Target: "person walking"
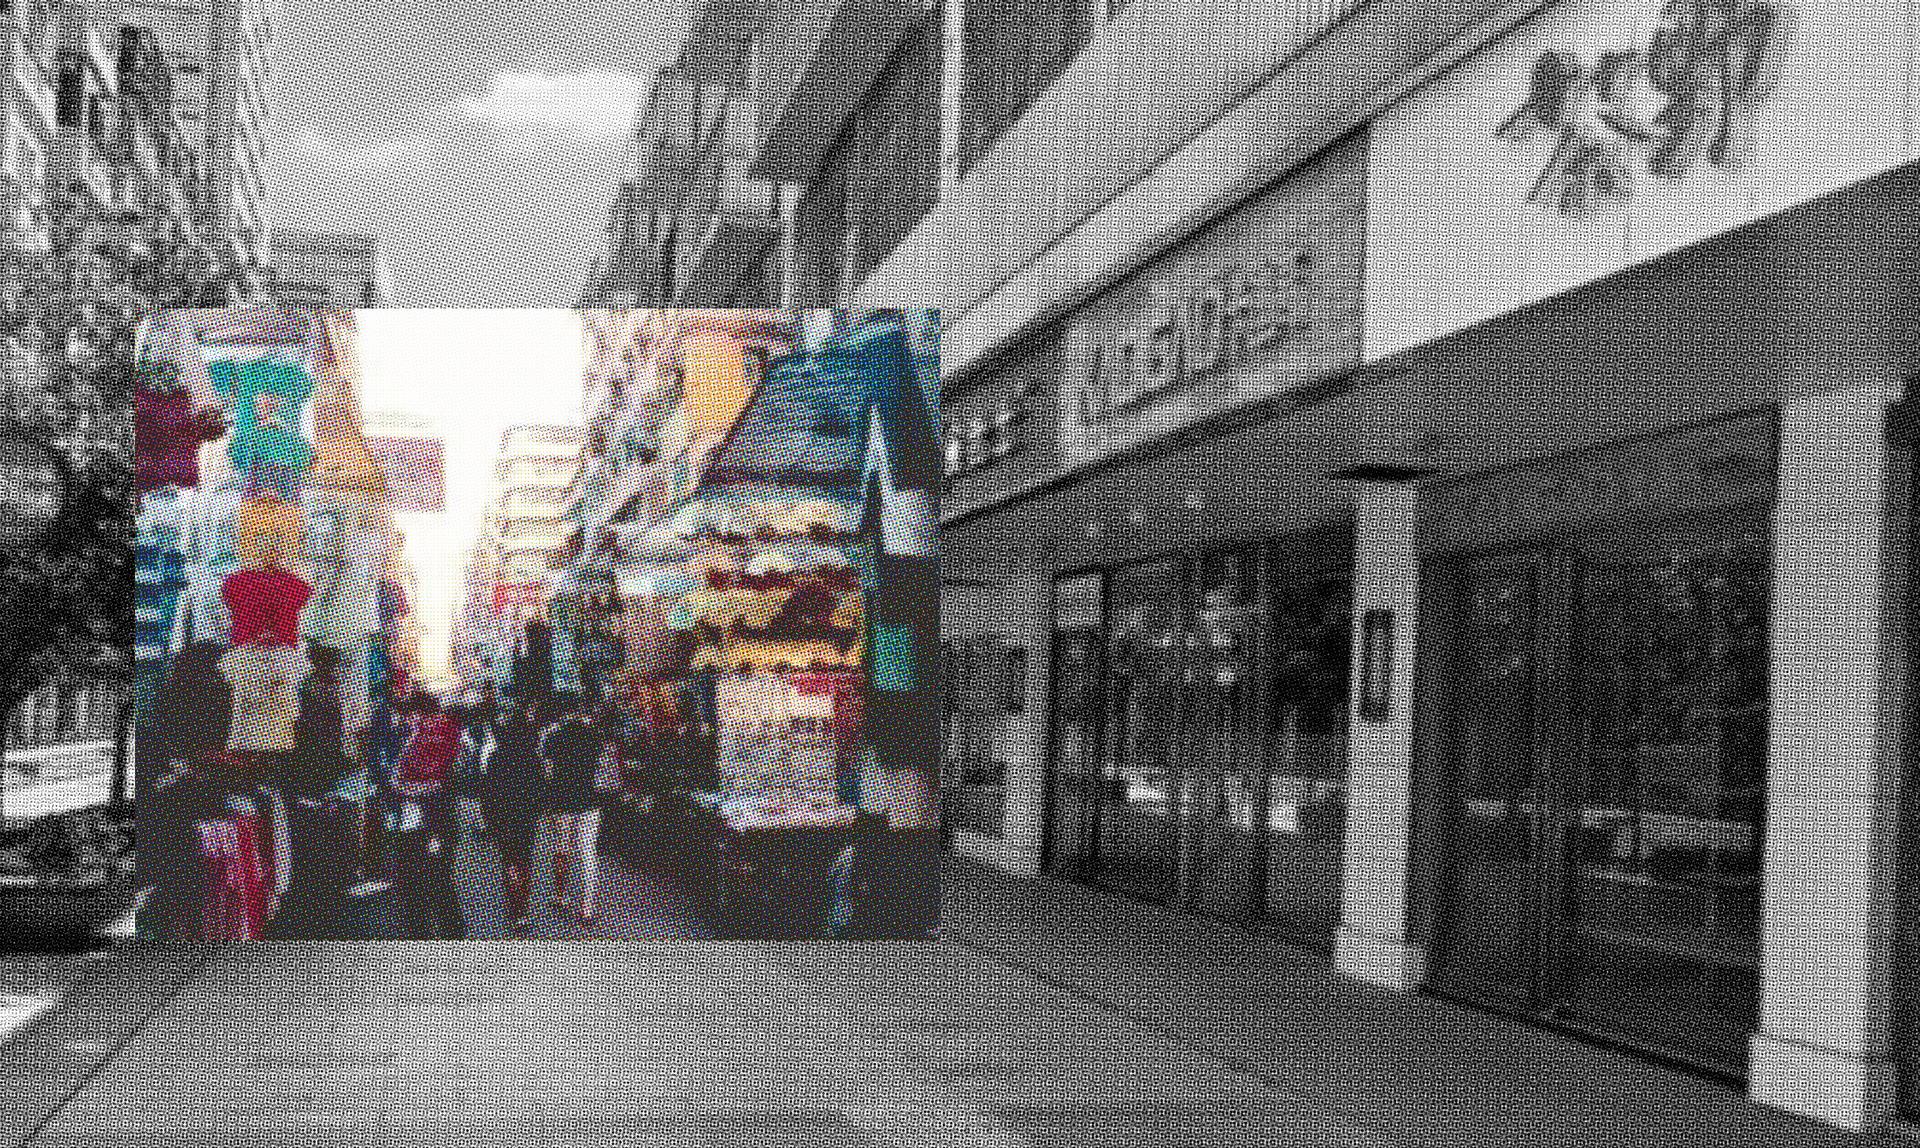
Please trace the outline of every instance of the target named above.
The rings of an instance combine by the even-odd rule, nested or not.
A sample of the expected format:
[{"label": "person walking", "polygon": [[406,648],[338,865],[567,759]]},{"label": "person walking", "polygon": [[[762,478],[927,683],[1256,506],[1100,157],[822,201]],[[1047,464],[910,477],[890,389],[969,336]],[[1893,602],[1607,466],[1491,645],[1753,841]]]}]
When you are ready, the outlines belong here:
[{"label": "person walking", "polygon": [[[591,887],[597,883],[598,867],[597,843],[600,815],[594,783],[605,741],[597,724],[574,706],[546,731],[540,749],[550,775],[549,809],[555,849],[553,875],[553,907],[571,914],[583,924],[591,925],[594,919]],[[569,895],[569,877],[576,859],[582,860],[582,897]]]},{"label": "person walking", "polygon": [[509,926],[515,935],[525,935],[530,927],[529,904],[534,841],[546,805],[546,777],[540,749],[542,729],[538,704],[531,699],[509,705],[492,738],[493,750],[484,760],[479,789],[486,828],[500,850],[502,869],[502,894]]},{"label": "person walking", "polygon": [[402,850],[401,889],[413,933],[425,939],[457,939],[466,936],[467,926],[454,878],[455,854],[459,838],[458,811],[450,785],[460,737],[458,726],[431,693],[417,692],[413,730],[395,768],[393,785],[397,815],[396,830],[406,843]]}]

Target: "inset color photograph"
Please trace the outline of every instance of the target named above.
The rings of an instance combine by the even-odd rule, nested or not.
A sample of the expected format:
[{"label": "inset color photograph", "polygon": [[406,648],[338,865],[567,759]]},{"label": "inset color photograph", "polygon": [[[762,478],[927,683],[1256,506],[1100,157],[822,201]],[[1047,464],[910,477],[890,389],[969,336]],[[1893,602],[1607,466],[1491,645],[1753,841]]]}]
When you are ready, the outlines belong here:
[{"label": "inset color photograph", "polygon": [[932,312],[604,311],[371,311],[242,309],[165,313],[142,330],[137,407],[136,789],[140,936],[154,940],[359,939],[923,938],[938,934],[940,825],[938,316]]}]

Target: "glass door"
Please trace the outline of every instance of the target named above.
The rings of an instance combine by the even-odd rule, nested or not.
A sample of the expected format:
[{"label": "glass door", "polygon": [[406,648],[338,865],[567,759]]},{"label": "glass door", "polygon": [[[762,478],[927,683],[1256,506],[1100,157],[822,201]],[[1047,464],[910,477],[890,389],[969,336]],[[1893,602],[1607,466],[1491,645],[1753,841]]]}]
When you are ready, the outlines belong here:
[{"label": "glass door", "polygon": [[1101,575],[1092,574],[1056,583],[1052,664],[1051,760],[1048,867],[1055,875],[1074,880],[1089,879],[1097,848],[1097,829],[1102,789],[1101,721],[1104,693],[1104,649]]},{"label": "glass door", "polygon": [[1186,782],[1188,818],[1188,904],[1196,911],[1237,920],[1258,915],[1264,852],[1262,834],[1265,806],[1264,762],[1267,728],[1262,701],[1263,633],[1258,549],[1208,555],[1199,564],[1199,599],[1194,622],[1197,652],[1192,698],[1191,757]]},{"label": "glass door", "polygon": [[1434,980],[1438,989],[1664,1051],[1711,1069],[1741,1074],[1758,1004],[1760,873],[1766,758],[1770,537],[1764,513],[1752,510],[1713,524],[1677,524],[1575,539],[1548,552],[1469,560],[1461,565],[1453,707],[1454,837]]},{"label": "glass door", "polygon": [[1330,948],[1341,912],[1348,748],[1349,688],[1351,657],[1351,559],[1333,563],[1276,565],[1271,578],[1273,667],[1271,687],[1273,735],[1267,756],[1266,879],[1265,916],[1273,929],[1322,948]]},{"label": "glass door", "polygon": [[1546,564],[1543,554],[1479,559],[1464,566],[1458,613],[1463,622],[1454,665],[1453,840],[1445,932],[1436,972],[1436,985],[1447,992],[1506,1007],[1530,1008],[1537,998],[1545,824],[1538,748],[1540,599]]},{"label": "glass door", "polygon": [[1584,1023],[1677,1050],[1712,1067],[1741,1072],[1758,1000],[1760,857],[1766,754],[1769,542],[1762,523],[1728,533],[1670,530],[1596,540],[1580,545],[1580,602],[1573,637],[1580,719],[1570,767],[1573,794],[1553,996],[1561,1009]]},{"label": "glass door", "polygon": [[1181,733],[1185,650],[1185,563],[1175,558],[1121,568],[1112,577],[1104,737],[1103,786],[1097,822],[1096,881],[1113,889],[1156,902],[1172,903],[1179,894]]}]

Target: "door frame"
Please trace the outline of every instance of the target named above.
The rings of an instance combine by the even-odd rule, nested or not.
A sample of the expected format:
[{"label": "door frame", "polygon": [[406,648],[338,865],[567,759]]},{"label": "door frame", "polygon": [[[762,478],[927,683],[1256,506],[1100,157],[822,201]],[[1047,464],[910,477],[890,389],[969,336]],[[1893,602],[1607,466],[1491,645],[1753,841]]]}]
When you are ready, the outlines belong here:
[{"label": "door frame", "polygon": [[[1193,615],[1193,587],[1197,577],[1197,554],[1192,548],[1176,548],[1128,558],[1103,568],[1102,652],[1102,690],[1100,721],[1103,787],[1095,811],[1095,842],[1102,840],[1101,826],[1108,804],[1105,790],[1106,740],[1110,730],[1111,687],[1114,678],[1108,644],[1113,636],[1117,582],[1122,571],[1171,562],[1175,566],[1178,598],[1177,659],[1181,687],[1171,720],[1174,724],[1173,742],[1184,752],[1190,724],[1191,692],[1186,686],[1193,659],[1187,640]],[[1176,845],[1172,860],[1171,893],[1166,899],[1154,899],[1135,889],[1109,883],[1102,875],[1096,852],[1084,882],[1099,890],[1177,912],[1188,912],[1184,884],[1186,862],[1184,817],[1179,801],[1186,768],[1184,762],[1170,772],[1169,787],[1175,806],[1172,819]]]},{"label": "door frame", "polygon": [[1048,583],[1047,607],[1048,621],[1048,666],[1046,695],[1042,701],[1046,718],[1042,832],[1040,860],[1043,872],[1078,882],[1090,881],[1093,858],[1097,853],[1099,837],[1098,795],[1091,815],[1088,853],[1070,870],[1061,870],[1056,859],[1059,830],[1054,815],[1059,797],[1058,759],[1059,643],[1057,586],[1062,582],[1085,577],[1095,578],[1099,586],[1099,619],[1097,627],[1100,663],[1096,693],[1100,702],[1094,712],[1096,759],[1104,753],[1106,682],[1106,638],[1110,622],[1111,596],[1109,592],[1110,574],[1105,566],[1082,566],[1057,571]]},{"label": "door frame", "polygon": [[[1243,924],[1259,920],[1266,900],[1265,873],[1268,845],[1264,828],[1271,808],[1265,764],[1270,758],[1274,740],[1269,700],[1272,670],[1270,588],[1272,545],[1268,539],[1254,539],[1215,545],[1193,551],[1188,567],[1184,677],[1188,685],[1182,707],[1181,830],[1181,892],[1176,904],[1183,911],[1212,920]],[[1205,772],[1220,773],[1204,749],[1204,736],[1198,717],[1204,656],[1193,638],[1198,634],[1206,564],[1211,560],[1235,556],[1245,558],[1251,565],[1252,591],[1245,608],[1256,612],[1254,640],[1259,644],[1251,665],[1250,705],[1256,712],[1251,722],[1259,759],[1263,764],[1255,814],[1261,828],[1252,833],[1255,872],[1260,874],[1241,913],[1222,912],[1204,896],[1192,870],[1198,865],[1195,837],[1200,831],[1199,819],[1187,801],[1190,782]]]},{"label": "door frame", "polygon": [[[1445,648],[1420,661],[1442,685],[1420,701],[1420,717],[1438,722],[1433,736],[1415,742],[1434,778],[1441,809],[1432,880],[1428,935],[1432,972],[1424,992],[1565,1030],[1587,1039],[1717,1078],[1738,1081],[1745,1078],[1678,1045],[1663,1047],[1648,1042],[1659,1038],[1627,1028],[1609,1029],[1563,996],[1568,960],[1569,839],[1580,810],[1579,637],[1585,606],[1583,596],[1586,555],[1610,542],[1679,533],[1721,542],[1757,526],[1767,535],[1769,627],[1772,610],[1774,504],[1769,500],[1650,516],[1623,516],[1566,526],[1522,543],[1422,555],[1422,583],[1435,588],[1422,607],[1436,607],[1448,637]],[[1535,791],[1541,803],[1541,847],[1533,862],[1539,905],[1527,934],[1532,937],[1530,980],[1520,1002],[1461,990],[1442,975],[1451,954],[1459,870],[1459,740],[1461,733],[1458,666],[1470,569],[1476,565],[1532,556],[1547,582],[1539,588],[1533,639]],[[1755,829],[1757,850],[1763,850],[1767,817],[1763,777],[1762,803]]]},{"label": "door frame", "polygon": [[[1332,932],[1324,935],[1290,928],[1272,915],[1273,893],[1270,822],[1273,798],[1272,776],[1279,745],[1278,714],[1272,703],[1277,674],[1278,644],[1270,637],[1275,616],[1274,598],[1284,582],[1339,575],[1346,579],[1349,640],[1355,628],[1353,588],[1355,583],[1353,523],[1340,527],[1322,528],[1279,537],[1268,542],[1260,605],[1268,632],[1261,677],[1266,731],[1262,790],[1261,877],[1257,923],[1261,932],[1330,956],[1340,924],[1340,907],[1336,904]],[[1341,742],[1350,771],[1353,727],[1351,708],[1351,664],[1349,660],[1347,727]],[[1340,885],[1344,889],[1344,850],[1346,827],[1341,823],[1342,864]]]}]

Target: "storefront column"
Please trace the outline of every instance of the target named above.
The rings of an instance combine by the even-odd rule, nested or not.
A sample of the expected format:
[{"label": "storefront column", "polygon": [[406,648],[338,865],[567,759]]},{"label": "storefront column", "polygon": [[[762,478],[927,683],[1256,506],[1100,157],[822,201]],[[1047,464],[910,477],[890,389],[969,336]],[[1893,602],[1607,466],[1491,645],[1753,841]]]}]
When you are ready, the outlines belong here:
[{"label": "storefront column", "polygon": [[1050,700],[1051,562],[1033,557],[1013,557],[992,562],[980,570],[980,584],[964,585],[969,594],[966,610],[956,611],[943,601],[943,634],[963,641],[992,634],[1024,653],[1024,706],[1018,711],[997,715],[993,722],[992,751],[1006,766],[1000,835],[991,837],[963,829],[955,831],[953,851],[1021,876],[1038,876],[1042,869],[1046,811],[1045,801]]},{"label": "storefront column", "polygon": [[[1408,894],[1413,768],[1413,683],[1420,594],[1419,494],[1410,482],[1369,481],[1356,489],[1353,588],[1354,633],[1342,920],[1336,939],[1336,966],[1345,976],[1398,991],[1412,991],[1424,981],[1426,950],[1410,936]],[[1369,611],[1391,611],[1390,707],[1383,721],[1361,719],[1366,634],[1363,622]]]},{"label": "storefront column", "polygon": [[1781,408],[1771,632],[1771,718],[1763,888],[1760,1026],[1750,1045],[1749,1089],[1754,1100],[1858,1131],[1883,1125],[1893,1110],[1896,1073],[1889,1057],[1891,956],[1897,874],[1897,817],[1908,694],[1906,640],[1911,455],[1886,443],[1886,414],[1894,393],[1876,386],[1792,401]]}]

